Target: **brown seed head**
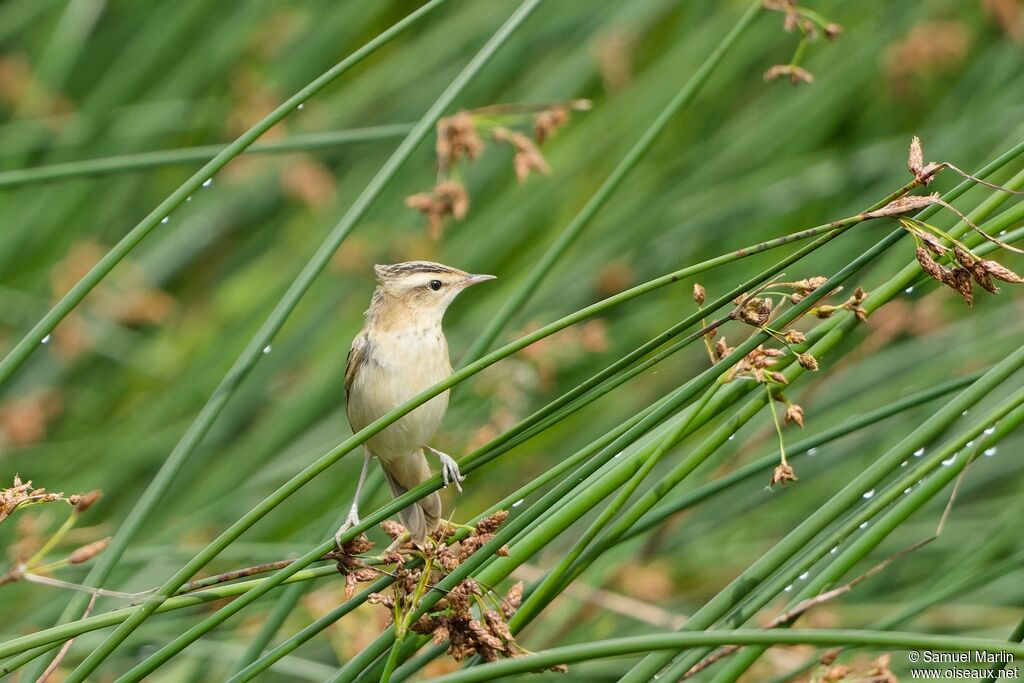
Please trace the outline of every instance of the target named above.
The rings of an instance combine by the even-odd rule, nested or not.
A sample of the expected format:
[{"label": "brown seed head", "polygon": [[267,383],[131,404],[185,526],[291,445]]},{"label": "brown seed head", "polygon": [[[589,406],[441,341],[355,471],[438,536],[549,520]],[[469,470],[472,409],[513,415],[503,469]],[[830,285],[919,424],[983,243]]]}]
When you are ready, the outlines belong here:
[{"label": "brown seed head", "polygon": [[795,424],[801,428],[804,428],[804,411],[802,407],[796,404],[792,404],[787,409],[784,418],[785,424]]},{"label": "brown seed head", "polygon": [[480,520],[476,526],[476,530],[478,534],[493,534],[504,522],[507,518],[509,514],[507,510],[499,510],[491,515]]},{"label": "brown seed head", "polygon": [[789,344],[800,344],[806,341],[806,336],[802,332],[795,330],[790,330],[785,333],[784,337]]},{"label": "brown seed head", "polygon": [[496,141],[509,143],[516,151],[513,161],[513,165],[517,179],[520,184],[524,183],[533,170],[544,175],[549,175],[551,171],[550,167],[543,155],[532,140],[522,133],[502,127],[494,128],[492,135]]},{"label": "brown seed head", "polygon": [[439,167],[447,170],[451,163],[463,158],[470,160],[475,160],[483,150],[484,144],[477,132],[475,122],[471,114],[463,110],[450,117],[441,118],[437,124],[437,134],[436,151]]},{"label": "brown seed head", "polygon": [[692,296],[694,301],[696,302],[698,306],[702,306],[706,299],[706,293],[704,287],[698,283],[694,283],[693,287]]},{"label": "brown seed head", "polygon": [[96,489],[83,494],[72,495],[69,500],[79,514],[83,513],[99,500],[102,496],[102,490]]},{"label": "brown seed head", "polygon": [[393,540],[397,540],[400,536],[406,532],[405,527],[398,523],[392,520],[386,520],[380,523],[380,527],[384,532],[387,535]]},{"label": "brown seed head", "polygon": [[920,139],[915,135],[912,139],[908,156],[908,169],[922,185],[926,185],[930,183],[936,172],[942,167],[938,164],[932,163],[925,164]]},{"label": "brown seed head", "polygon": [[540,145],[553,136],[555,132],[569,121],[569,111],[567,107],[561,105],[557,105],[553,107],[542,111],[537,114],[534,121],[534,137],[538,145]]},{"label": "brown seed head", "polygon": [[796,482],[798,480],[793,469],[790,465],[780,463],[774,470],[770,479],[769,486],[773,486],[777,484],[781,484],[785,487],[790,482]]},{"label": "brown seed head", "polygon": [[816,371],[820,368],[819,367],[817,360],[811,353],[801,353],[797,355],[798,363],[807,370]]},{"label": "brown seed head", "polygon": [[721,360],[730,354],[734,349],[733,347],[729,347],[724,336],[717,341],[717,342],[714,348],[714,352],[715,360],[717,361]]},{"label": "brown seed head", "polygon": [[79,564],[87,561],[99,554],[109,545],[112,538],[108,537],[77,548],[71,553],[68,558],[69,563],[74,564]]},{"label": "brown seed head", "polygon": [[921,266],[924,272],[937,281],[947,284],[950,282],[950,272],[945,267],[934,261],[928,251],[922,247],[917,247],[915,254],[918,262]]},{"label": "brown seed head", "polygon": [[956,288],[969,306],[973,305],[973,284],[971,272],[965,269],[957,268],[953,270],[953,274],[956,278],[955,283]]},{"label": "brown seed head", "polygon": [[814,77],[809,71],[798,66],[790,64],[779,64],[771,67],[765,72],[763,78],[765,82],[776,80],[782,77],[788,77],[792,85],[796,86],[802,83],[810,84],[814,82]]},{"label": "brown seed head", "polygon": [[1008,268],[993,260],[983,260],[979,261],[980,266],[991,276],[1005,282],[1017,284],[1024,283],[1024,278]]}]

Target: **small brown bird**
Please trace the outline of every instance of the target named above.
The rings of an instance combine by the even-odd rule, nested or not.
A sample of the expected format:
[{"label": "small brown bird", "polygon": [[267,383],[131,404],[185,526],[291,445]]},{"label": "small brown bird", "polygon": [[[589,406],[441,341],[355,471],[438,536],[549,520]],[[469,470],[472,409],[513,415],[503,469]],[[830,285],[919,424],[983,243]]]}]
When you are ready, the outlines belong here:
[{"label": "small brown bird", "polygon": [[[456,296],[469,286],[495,278],[491,275],[473,275],[452,267],[424,260],[374,267],[378,281],[363,328],[353,341],[346,363],[345,382],[348,418],[353,432],[357,432],[411,398],[448,377],[452,372],[447,344],[442,328],[443,315]],[[357,485],[356,495],[346,521],[335,536],[338,542],[342,532],[359,522],[358,501],[372,455],[380,460],[392,494],[397,497],[432,476],[423,451],[429,451],[440,459],[444,484],[454,483],[461,493],[462,476],[454,459],[428,445],[441,423],[447,408],[449,393],[445,391],[404,416],[366,441],[363,467]],[[438,525],[441,513],[441,499],[435,492],[401,511],[400,516],[413,541],[420,545]]]}]

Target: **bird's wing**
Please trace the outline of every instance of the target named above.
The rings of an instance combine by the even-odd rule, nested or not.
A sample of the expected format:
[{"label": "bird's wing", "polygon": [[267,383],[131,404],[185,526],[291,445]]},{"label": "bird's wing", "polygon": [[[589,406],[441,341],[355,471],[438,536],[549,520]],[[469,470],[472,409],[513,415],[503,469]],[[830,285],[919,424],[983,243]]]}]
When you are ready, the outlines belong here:
[{"label": "bird's wing", "polygon": [[348,400],[352,385],[359,371],[364,365],[369,357],[371,345],[365,334],[359,334],[354,339],[346,360],[346,364],[344,382],[345,395]]}]

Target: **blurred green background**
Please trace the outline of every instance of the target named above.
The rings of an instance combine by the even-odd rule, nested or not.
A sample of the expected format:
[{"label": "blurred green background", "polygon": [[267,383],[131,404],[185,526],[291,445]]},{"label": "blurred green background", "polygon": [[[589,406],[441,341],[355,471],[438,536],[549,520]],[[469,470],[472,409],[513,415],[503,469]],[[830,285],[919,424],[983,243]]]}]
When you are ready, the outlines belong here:
[{"label": "blurred green background", "polygon": [[[632,144],[749,5],[745,0],[548,0],[535,12],[459,99],[458,107],[589,98],[594,102],[543,146],[553,173],[516,184],[509,150],[491,142],[482,158],[461,171],[472,201],[467,216],[434,240],[404,197],[430,188],[435,180],[433,148],[424,143],[341,248],[221,416],[123,560],[110,587],[136,592],[156,585],[283,481],[349,435],[342,386],[345,355],[373,289],[372,264],[425,258],[500,277],[456,301],[445,322],[455,361]],[[502,341],[646,279],[755,242],[856,213],[907,182],[905,153],[911,134],[922,136],[926,157],[975,169],[1019,140],[1024,130],[1024,4],[1013,0],[896,2],[823,0],[809,5],[845,28],[838,42],[815,42],[803,63],[817,80],[797,87],[761,79],[768,66],[787,62],[799,38],[782,30],[782,16],[767,12],[746,34],[513,320]],[[302,86],[411,10],[417,2],[253,1],[243,3],[7,0],[0,5],[0,353],[5,353],[103,253],[200,166],[195,162],[10,187],[2,186],[3,171],[93,158],[229,142]],[[69,546],[111,534],[288,284],[405,133],[401,126],[374,139],[297,153],[239,157],[157,228],[0,391],[0,481],[20,477],[66,493],[102,488],[105,496],[69,537]],[[579,591],[562,598],[522,638],[528,648],[658,630],[694,610],[932,410],[924,406],[830,445],[800,462],[798,485],[767,492],[764,478],[744,483],[638,540],[608,553],[582,581],[651,607],[618,610]],[[968,309],[949,292],[912,292],[879,311],[814,375],[787,392],[808,411],[803,437],[921,389],[994,363],[1021,342],[1024,294],[1011,286]],[[693,310],[687,282],[644,297],[538,344],[457,387],[437,446],[457,455],[479,445]],[[268,142],[300,134],[414,122],[516,6],[511,0],[455,0],[349,72],[264,137]],[[1019,435],[971,470],[943,537],[809,618],[812,625],[856,627],[898,611],[923,584],[986,566],[1020,548],[1022,473]],[[443,494],[456,519],[467,519],[708,365],[697,345],[469,477],[464,495]],[[215,561],[215,571],[297,555],[319,540],[349,502],[361,459],[349,456],[288,501]],[[920,629],[1004,638],[1020,618],[1020,571],[987,583],[916,617]],[[301,649],[266,680],[322,679],[380,631],[384,611],[367,605]],[[219,680],[273,602],[273,594],[160,671],[158,680]],[[58,589],[17,583],[0,588],[4,639],[52,624],[69,597]],[[796,278],[832,273],[891,228],[865,223],[786,274]],[[155,617],[110,662],[105,674],[123,670],[195,621],[198,608]],[[706,481],[773,449],[773,429],[761,415],[696,476]],[[38,545],[64,512],[41,507],[0,524],[0,542],[11,560]],[[290,634],[340,601],[341,581],[322,580],[311,586],[281,633]],[[780,258],[774,253],[743,260],[699,278],[713,297]],[[891,539],[890,552],[931,534],[942,508],[939,500]],[[861,276],[868,291],[913,257],[908,241]],[[809,657],[810,650],[773,651],[748,678],[760,681]],[[613,678],[626,664],[573,667],[573,680]],[[548,567],[576,537],[571,531],[530,564]],[[90,633],[71,651],[74,662],[100,637]],[[70,568],[59,576],[80,581],[85,569]],[[366,510],[386,499],[379,485]],[[1000,259],[1020,271],[1021,256]]]}]

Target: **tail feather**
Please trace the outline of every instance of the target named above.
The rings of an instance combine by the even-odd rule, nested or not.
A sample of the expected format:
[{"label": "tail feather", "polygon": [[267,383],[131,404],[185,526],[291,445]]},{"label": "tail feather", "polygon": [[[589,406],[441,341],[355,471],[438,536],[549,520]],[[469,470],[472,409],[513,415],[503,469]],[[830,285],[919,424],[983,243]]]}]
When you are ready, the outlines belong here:
[{"label": "tail feather", "polygon": [[[394,497],[400,496],[429,478],[431,474],[425,457],[421,450],[398,461],[381,462],[389,487]],[[399,512],[402,523],[409,532],[412,539],[417,545],[422,545],[429,534],[439,526],[441,511],[441,500],[437,492],[433,492],[427,496]]]}]

